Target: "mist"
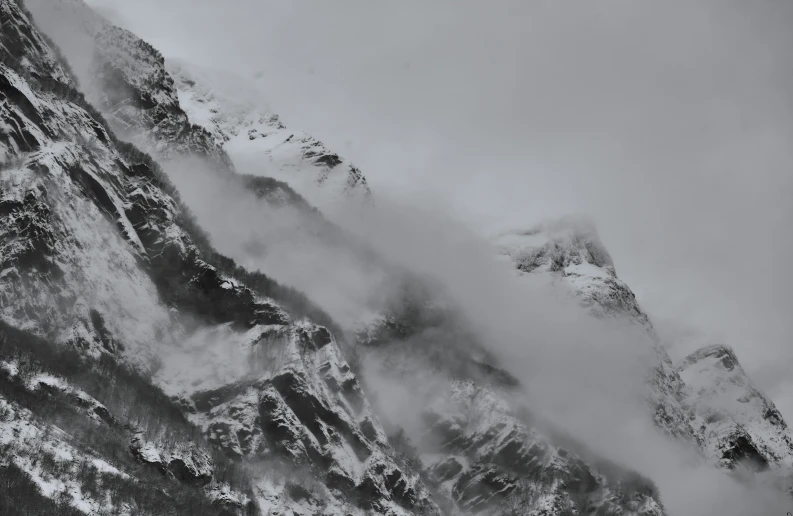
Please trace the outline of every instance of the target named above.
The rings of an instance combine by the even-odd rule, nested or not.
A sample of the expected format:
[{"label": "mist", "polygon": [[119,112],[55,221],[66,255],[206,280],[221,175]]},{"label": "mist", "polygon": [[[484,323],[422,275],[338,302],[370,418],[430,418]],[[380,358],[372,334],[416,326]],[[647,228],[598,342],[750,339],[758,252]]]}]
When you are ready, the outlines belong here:
[{"label": "mist", "polygon": [[[782,514],[791,503],[769,484],[773,478],[749,487],[695,458],[696,452],[662,435],[653,425],[644,399],[653,362],[651,339],[640,329],[621,321],[594,319],[565,292],[542,277],[517,277],[511,265],[496,260],[492,245],[449,215],[434,199],[413,196],[409,199],[388,199],[365,217],[348,214],[343,223],[367,238],[380,252],[404,266],[440,280],[501,365],[521,381],[527,406],[589,447],[592,451],[640,472],[658,484],[663,502],[672,515],[711,515]],[[414,387],[382,378],[370,379],[389,418],[410,424],[419,414]],[[428,374],[426,382],[435,381]]]},{"label": "mist", "polygon": [[[793,218],[793,102],[793,3],[768,0],[753,2],[710,0],[639,3],[616,0],[584,5],[559,2],[460,2],[376,4],[352,0],[322,4],[239,1],[232,10],[213,0],[90,1],[170,56],[256,78],[263,94],[287,125],[306,130],[349,158],[365,173],[375,194],[434,192],[481,233],[534,224],[538,219],[582,211],[593,217],[621,275],[653,318],[672,320],[732,346],[749,374],[793,419],[792,381],[787,373],[793,366],[790,313],[793,308],[793,240],[788,229]],[[680,342],[671,354],[677,359],[694,350],[692,343]]]},{"label": "mist", "polygon": [[[790,344],[793,276],[790,272],[793,175],[789,173],[793,135],[788,54],[778,50],[788,42],[789,13],[765,3],[750,15],[737,4],[700,3],[679,16],[683,5],[649,8],[614,1],[614,17],[585,5],[573,10],[542,4],[506,4],[498,8],[462,3],[459,8],[424,7],[422,12],[349,3],[340,6],[289,7],[241,2],[236,10],[205,1],[106,3],[109,14],[169,54],[250,75],[264,71],[260,85],[286,120],[345,152],[368,175],[377,199],[376,209],[342,204],[328,208],[327,216],[365,241],[389,263],[437,279],[496,358],[522,382],[530,407],[596,451],[654,479],[671,514],[784,514],[791,503],[765,485],[746,486],[710,466],[690,461],[690,451],[657,434],[640,402],[651,366],[651,347],[647,337],[629,326],[592,319],[577,303],[540,278],[517,277],[511,265],[500,262],[486,236],[496,227],[530,225],[542,218],[581,211],[592,213],[619,270],[650,314],[700,328],[733,346],[745,367],[776,400],[787,417],[793,415],[793,399],[782,397],[793,361]],[[268,206],[235,182],[217,176],[205,163],[189,159],[164,164],[168,173],[218,249],[249,269],[260,269],[285,284],[298,286],[345,327],[360,323],[382,307],[398,279],[336,242],[315,239],[320,223],[295,208]],[[381,406],[404,407],[411,391],[380,389]],[[682,339],[672,350],[682,356],[691,344]]]}]

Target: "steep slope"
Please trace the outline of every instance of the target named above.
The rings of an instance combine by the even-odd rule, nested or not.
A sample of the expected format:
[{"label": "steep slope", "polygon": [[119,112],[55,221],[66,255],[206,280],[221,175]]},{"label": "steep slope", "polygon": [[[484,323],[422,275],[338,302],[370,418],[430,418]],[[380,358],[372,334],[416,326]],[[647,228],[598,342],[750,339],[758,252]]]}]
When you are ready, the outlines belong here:
[{"label": "steep slope", "polygon": [[[254,327],[241,334],[225,326],[202,329],[164,353],[156,378],[167,392],[181,401],[191,420],[205,431],[209,439],[232,456],[243,457],[251,464],[264,457],[270,471],[273,456],[293,467],[302,465],[321,473],[309,475],[320,494],[296,491],[294,477],[254,488],[261,507],[297,510],[293,497],[300,497],[305,514],[338,506],[343,492],[358,505],[380,512],[405,510],[435,510],[412,470],[421,466],[436,500],[448,507],[447,513],[510,514],[554,514],[595,508],[606,514],[664,514],[653,484],[581,451],[556,443],[547,430],[540,431],[513,398],[519,391],[513,379],[481,358],[482,348],[474,342],[460,353],[461,361],[431,354],[439,382],[434,389],[420,379],[426,370],[427,350],[448,350],[453,342],[437,337],[455,317],[427,310],[421,300],[412,304],[424,318],[418,322],[402,311],[388,314],[361,333],[361,354],[382,364],[385,377],[398,371],[413,389],[409,395],[422,402],[413,408],[422,414],[422,429],[408,432],[409,439],[421,445],[422,453],[416,460],[394,461],[385,442],[386,431],[379,426],[349,365],[341,359],[337,344],[312,326]],[[417,334],[430,335],[427,346],[411,346],[410,339]],[[224,128],[240,111],[228,116],[218,108],[217,123]],[[399,357],[407,365],[392,370],[387,366]],[[300,150],[300,163],[314,165]],[[397,440],[403,453],[410,453],[410,447]],[[127,51],[128,59],[137,59],[138,51]],[[133,49],[147,48],[141,44],[125,44]],[[216,102],[204,93],[204,103]],[[133,63],[127,68],[134,71],[140,67]],[[213,344],[219,340],[226,344],[222,348]],[[229,277],[229,289],[236,284]]]},{"label": "steep slope", "polygon": [[289,184],[315,206],[340,198],[369,199],[370,190],[361,171],[317,140],[301,131],[287,129],[262,100],[255,86],[247,79],[177,61],[165,61],[158,51],[126,30],[116,27],[98,15],[81,0],[27,0],[27,4],[43,29],[64,51],[81,78],[89,98],[105,115],[115,132],[146,149],[154,149],[166,159],[187,153],[209,158],[222,168],[229,168],[232,160],[243,172],[273,177]]},{"label": "steep slope", "polygon": [[221,169],[231,169],[231,162],[219,146],[215,145],[211,136],[200,127],[190,123],[187,116],[180,107],[173,81],[165,70],[163,57],[158,51],[128,31],[115,26],[97,14],[81,0],[28,0],[26,4],[31,10],[44,31],[61,47],[80,78],[84,92],[92,104],[99,108],[116,134],[163,159],[189,154],[207,159]]},{"label": "steep slope", "polygon": [[733,470],[741,463],[756,471],[770,468],[793,471],[793,435],[774,403],[756,388],[748,377],[730,348],[720,345],[712,345],[697,350],[681,361],[678,367],[681,377],[690,389],[686,402],[694,411],[693,425],[708,457],[722,467]]},{"label": "steep slope", "polygon": [[163,57],[157,50],[128,31],[114,26],[106,26],[95,35],[94,46],[94,58],[92,74],[96,84],[97,105],[107,118],[114,130],[121,136],[146,149],[154,148],[158,156],[166,159],[180,155],[193,155],[208,159],[222,168],[232,168],[229,158],[215,143],[211,135],[200,127],[193,124],[180,106],[173,80],[165,70]]},{"label": "steep slope", "polygon": [[537,417],[520,401],[524,394],[517,380],[498,367],[453,305],[445,303],[425,282],[412,287],[383,315],[360,330],[357,335],[358,351],[363,362],[369,364],[364,380],[366,385],[386,397],[379,407],[385,414],[386,426],[398,429],[416,449],[407,454],[423,465],[430,485],[452,502],[451,513],[499,515],[536,515],[596,513],[657,515],[664,514],[659,495],[652,482],[600,458]]},{"label": "steep slope", "polygon": [[596,317],[607,318],[611,317],[624,318],[643,328],[653,341],[657,362],[654,375],[651,379],[653,416],[655,423],[671,436],[693,441],[695,435],[689,423],[689,411],[683,404],[685,387],[667,352],[662,346],[648,317],[641,309],[628,285],[618,278],[611,257],[600,241],[593,225],[585,220],[570,218],[539,226],[528,231],[503,235],[497,240],[501,253],[508,257],[521,273],[546,274],[550,275],[580,298],[583,305]]},{"label": "steep slope", "polygon": [[[396,457],[343,358],[334,335],[305,316],[333,323],[298,293],[277,284],[262,274],[248,274],[214,252],[181,204],[175,191],[151,158],[117,139],[77,90],[61,60],[13,0],[1,0],[0,92],[1,210],[0,313],[4,322],[45,338],[64,350],[75,350],[90,372],[104,359],[137,375],[150,376],[163,390],[176,397],[208,439],[233,456],[245,456],[252,475],[252,497],[261,508],[299,513],[357,513],[409,514],[437,512],[416,475]],[[165,429],[156,436],[134,434],[117,455],[163,466],[173,477],[189,479],[185,471],[195,470],[197,479],[207,476],[170,452],[162,440],[173,433]],[[24,409],[22,390],[16,387],[1,425],[14,436],[16,422],[45,418],[35,403]],[[286,470],[305,465],[305,475],[318,485],[315,493],[290,487],[289,474],[256,467],[269,461],[283,463]],[[68,399],[88,400],[62,378],[46,383]],[[12,356],[5,356],[8,382],[15,382],[17,365]],[[24,461],[14,463],[35,481],[40,470]],[[67,472],[56,467],[46,475],[66,485]],[[254,292],[233,275],[258,285]],[[81,429],[71,426],[71,439],[79,439]],[[68,438],[55,435],[53,447]]]},{"label": "steep slope", "polygon": [[[81,63],[82,82],[113,130],[123,138],[141,145],[155,155],[179,190],[186,203],[194,209],[201,226],[209,232],[215,245],[237,262],[251,269],[264,268],[274,277],[312,293],[317,301],[335,307],[330,291],[351,288],[362,282],[353,277],[364,273],[371,282],[382,276],[382,259],[378,266],[370,248],[329,221],[287,183],[261,174],[279,171],[262,159],[244,168],[255,175],[237,174],[219,140],[215,142],[206,130],[196,125],[179,104],[172,80],[158,51],[129,32],[115,27],[100,18],[81,0],[27,0],[39,20],[43,21],[45,30],[59,43],[63,44],[68,58]],[[335,310],[334,316],[342,319],[354,316],[355,310]],[[320,200],[330,202],[326,185],[318,190]],[[335,280],[334,289],[315,287]],[[239,220],[260,220],[261,224],[239,224]],[[250,93],[232,96],[236,100],[249,98]],[[320,261],[311,258],[321,254],[326,258]],[[246,108],[246,116],[256,110]],[[92,58],[85,64],[85,54]]]},{"label": "steep slope", "polygon": [[362,172],[342,157],[330,150],[321,142],[302,131],[286,128],[277,115],[273,114],[260,99],[256,89],[246,79],[170,59],[167,64],[169,72],[174,79],[180,104],[192,121],[210,132],[215,142],[221,145],[239,167],[249,173],[268,175],[287,182],[312,203],[321,207],[327,202],[328,189],[333,195],[366,199],[371,193]]},{"label": "steep slope", "polygon": [[793,467],[793,437],[781,415],[772,402],[752,384],[732,350],[720,345],[705,346],[673,366],[646,314],[642,311],[629,287],[617,277],[613,263],[590,223],[576,219],[566,219],[517,234],[502,235],[498,241],[501,250],[521,273],[542,273],[551,275],[577,295],[596,317],[624,317],[645,328],[655,342],[659,364],[652,382],[656,409],[656,423],[671,435],[690,439],[701,447],[706,458],[715,465],[733,470],[740,462],[755,470],[775,469],[788,476]]}]

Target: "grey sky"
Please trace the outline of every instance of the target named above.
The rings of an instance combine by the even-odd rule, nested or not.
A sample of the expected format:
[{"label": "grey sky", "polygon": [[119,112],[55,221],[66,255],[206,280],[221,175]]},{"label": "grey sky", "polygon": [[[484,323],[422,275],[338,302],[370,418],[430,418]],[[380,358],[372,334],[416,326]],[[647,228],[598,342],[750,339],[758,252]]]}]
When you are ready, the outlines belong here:
[{"label": "grey sky", "polygon": [[[531,225],[540,218],[578,212],[592,215],[619,271],[652,316],[690,323],[731,344],[756,381],[772,395],[790,420],[793,415],[793,358],[793,236],[793,3],[783,0],[634,2],[613,0],[597,2],[504,1],[496,2],[367,2],[363,1],[295,2],[192,0],[93,0],[118,15],[132,29],[166,54],[251,77],[260,72],[259,83],[287,125],[306,130],[353,160],[365,172],[375,192],[436,193],[484,231]],[[672,354],[688,351],[684,344]]]}]

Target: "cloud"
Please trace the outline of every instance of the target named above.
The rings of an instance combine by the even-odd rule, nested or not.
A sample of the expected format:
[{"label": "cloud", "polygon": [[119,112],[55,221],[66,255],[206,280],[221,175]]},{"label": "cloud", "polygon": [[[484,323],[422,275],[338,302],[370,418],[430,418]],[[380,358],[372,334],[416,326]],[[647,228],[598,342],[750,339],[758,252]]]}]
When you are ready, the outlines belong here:
[{"label": "cloud", "polygon": [[[793,7],[786,2],[680,1],[646,4],[618,0],[574,7],[556,2],[457,2],[376,4],[352,1],[315,5],[245,0],[228,9],[224,3],[207,0],[138,1],[96,0],[115,9],[135,31],[167,54],[254,77],[286,124],[304,129],[350,157],[367,175],[375,192],[432,192],[447,199],[461,216],[484,230],[533,223],[540,218],[581,211],[593,216],[620,272],[652,315],[679,320],[722,338],[735,349],[747,369],[774,396],[784,391],[785,383],[762,381],[793,365],[790,312],[793,307],[793,244],[788,225],[793,221],[793,146],[793,112],[789,98],[793,87]],[[782,408],[793,419],[793,404]]]},{"label": "cloud", "polygon": [[[793,287],[792,261],[793,119],[789,92],[793,91],[793,11],[787,3],[715,1],[644,4],[614,0],[605,4],[568,6],[553,2],[374,4],[349,1],[308,5],[239,1],[234,9],[214,1],[106,2],[138,33],[166,54],[233,71],[256,79],[286,123],[304,129],[346,153],[367,174],[382,210],[356,227],[391,259],[441,278],[483,334],[491,335],[494,348],[540,394],[536,402],[569,427],[587,429],[581,437],[643,471],[651,471],[678,514],[708,514],[717,506],[720,514],[776,514],[783,506],[770,494],[739,489],[712,470],[681,469],[677,455],[634,423],[634,411],[604,395],[634,386],[641,349],[570,310],[559,310],[550,294],[518,292],[505,271],[490,264],[487,246],[436,207],[441,204],[483,232],[505,224],[512,226],[570,212],[589,212],[595,220],[619,271],[651,314],[689,323],[728,341],[758,384],[776,398],[790,384]],[[372,283],[334,258],[323,263],[306,247],[294,262],[273,259],[266,265],[307,290],[338,317],[350,317],[358,306],[366,306]],[[266,229],[268,240],[287,233],[278,218],[271,227],[244,227],[246,207],[218,204],[203,218],[216,239],[230,238],[220,249],[239,247],[248,231]],[[565,368],[583,355],[592,360],[590,369]],[[414,196],[409,202],[389,201],[391,192]],[[353,293],[338,291],[332,271]],[[779,408],[793,418],[793,400]],[[555,414],[550,400],[568,408]]]},{"label": "cloud", "polygon": [[[405,269],[433,278],[438,286],[434,294],[457,305],[467,326],[474,330],[488,350],[524,384],[526,405],[596,452],[640,472],[656,481],[671,515],[707,515],[783,514],[788,500],[762,483],[746,487],[723,472],[692,459],[692,451],[665,438],[652,425],[648,407],[640,403],[652,365],[651,342],[641,330],[613,321],[600,321],[589,316],[576,302],[541,276],[518,277],[511,265],[497,259],[491,245],[449,214],[450,208],[431,196],[378,197],[377,207],[339,204],[331,215],[396,267],[376,267],[378,274],[364,274],[356,257],[343,254],[344,242],[306,240],[304,216],[295,210],[268,207],[240,188],[237,182],[226,182],[194,161],[166,164],[169,173],[220,250],[244,261],[249,268],[261,268],[281,281],[286,277],[305,289],[326,310],[350,325],[376,310],[384,292],[393,292],[402,278],[386,272]],[[439,379],[428,371],[413,377],[408,384],[389,377],[380,364],[364,361],[363,375],[374,390],[377,407],[411,434],[421,427],[420,418],[424,406],[415,392],[428,392]],[[452,328],[448,335],[432,334],[418,344],[435,345],[446,337],[453,349],[462,345]],[[274,250],[275,257],[249,251],[252,240]]]}]

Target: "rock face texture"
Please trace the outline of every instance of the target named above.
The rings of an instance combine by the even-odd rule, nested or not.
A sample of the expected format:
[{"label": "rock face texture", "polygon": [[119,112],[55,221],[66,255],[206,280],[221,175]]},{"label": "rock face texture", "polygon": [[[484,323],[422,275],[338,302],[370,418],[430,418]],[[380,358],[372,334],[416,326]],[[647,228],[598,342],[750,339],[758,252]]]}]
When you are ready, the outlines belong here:
[{"label": "rock face texture", "polygon": [[[199,157],[270,205],[294,207],[309,220],[311,237],[329,242],[389,279],[396,272],[365,245],[344,236],[309,203],[322,190],[365,199],[371,194],[361,171],[303,132],[288,130],[252,93],[236,94],[243,81],[181,63],[167,63],[154,47],[96,15],[80,0],[28,0],[33,16],[16,0],[0,0],[0,449],[0,478],[16,496],[0,513],[59,514],[546,515],[598,514],[659,516],[665,514],[661,495],[651,481],[592,453],[524,406],[521,384],[499,366],[453,304],[442,300],[436,288],[414,274],[398,271],[406,289],[366,325],[349,332],[303,295],[260,272],[248,272],[214,249],[159,164],[188,156]],[[657,361],[651,380],[651,416],[667,434],[700,444],[708,457],[730,469],[744,462],[754,469],[791,467],[789,431],[774,405],[753,387],[728,349],[702,349],[674,368],[652,327],[591,227],[578,223],[552,226],[504,238],[502,248],[522,273],[547,273],[572,289],[596,317],[625,317],[650,335]],[[34,23],[39,21],[84,78],[81,92],[65,57]],[[378,398],[384,384],[391,395]]]},{"label": "rock face texture", "polygon": [[[8,329],[2,435],[30,435],[29,439],[6,439],[16,459],[5,465],[18,483],[33,481],[40,487],[34,504],[56,503],[65,511],[153,510],[136,490],[141,478],[160,487],[186,511],[202,514],[201,503],[234,513],[357,514],[439,514],[439,504],[453,508],[450,513],[505,513],[510,499],[515,510],[551,513],[590,505],[608,513],[663,514],[658,496],[647,481],[607,477],[589,464],[534,437],[498,389],[505,380],[494,368],[467,359],[468,366],[495,379],[478,383],[449,376],[442,397],[456,404],[473,388],[482,402],[459,408],[466,423],[461,440],[448,433],[449,415],[437,402],[424,413],[429,434],[451,440],[439,450],[448,455],[444,466],[426,456],[418,462],[395,450],[334,335],[332,322],[305,298],[260,274],[245,273],[214,251],[181,204],[175,191],[153,159],[117,137],[111,128],[121,125],[128,135],[166,148],[185,144],[171,124],[160,133],[158,123],[179,118],[156,52],[121,31],[107,45],[100,77],[125,93],[117,110],[101,104],[113,121],[109,124],[79,93],[64,62],[15,1],[2,0],[2,189],[2,318]],[[34,440],[47,441],[47,458],[69,455],[101,469],[99,485],[73,469],[39,467]],[[123,393],[148,392],[148,397],[98,396],[109,378],[127,378]],[[40,398],[69,411],[69,421],[47,419]],[[80,437],[101,432],[114,436],[97,451]],[[100,486],[111,479],[125,487],[108,502]],[[77,366],[64,368],[64,360],[40,362],[51,354],[63,353]],[[504,420],[491,425],[481,423],[482,411]],[[144,415],[157,410],[168,412],[154,421]],[[159,502],[161,511],[174,510],[174,502]],[[530,480],[544,470],[548,473],[542,483]],[[96,32],[96,39],[108,37],[112,28]],[[31,375],[54,380],[29,382]],[[37,338],[38,348],[22,343]],[[38,371],[24,365],[39,361]],[[584,477],[580,496],[575,484]]]},{"label": "rock face texture", "polygon": [[497,242],[501,251],[513,261],[515,267],[522,273],[547,274],[573,292],[593,316],[601,318],[623,318],[642,328],[650,336],[657,363],[651,379],[653,418],[657,425],[671,436],[694,441],[694,432],[690,425],[688,409],[681,404],[685,395],[683,383],[668,354],[661,344],[648,317],[639,306],[633,293],[626,283],[618,278],[612,259],[600,240],[593,225],[585,220],[574,218],[557,221],[524,232],[502,235]]},{"label": "rock face texture", "polygon": [[406,436],[415,449],[405,453],[423,465],[428,484],[447,501],[442,506],[451,514],[537,515],[594,513],[613,514],[665,514],[659,494],[651,481],[596,456],[555,428],[543,423],[521,403],[522,391],[518,381],[495,364],[452,307],[443,305],[429,292],[420,287],[410,290],[394,308],[359,331],[356,337],[363,362],[374,364],[364,383],[378,385],[391,404],[400,399],[424,401],[401,404],[386,417],[386,426],[401,428],[397,433]]},{"label": "rock face texture", "polygon": [[154,148],[157,154],[166,159],[173,156],[190,154],[216,162],[220,166],[231,168],[230,160],[207,131],[191,122],[181,108],[173,80],[166,71],[164,58],[156,49],[130,32],[115,26],[107,26],[96,33],[94,43],[93,75],[96,82],[98,106],[118,134],[145,149]]},{"label": "rock face texture", "polygon": [[[177,510],[190,514],[292,511],[301,514],[432,514],[438,511],[416,473],[395,454],[340,350],[334,334],[311,319],[332,322],[298,293],[280,286],[262,274],[249,274],[215,252],[192,220],[157,164],[147,155],[117,138],[103,117],[79,93],[62,58],[15,0],[0,1],[0,101],[2,173],[0,177],[0,311],[5,331],[2,432],[14,453],[2,455],[16,482],[35,482],[40,488],[34,505],[49,497],[66,510],[139,512],[162,513]],[[97,402],[109,384],[114,384],[127,377],[123,392],[148,393],[139,403],[119,395]],[[83,470],[59,465],[67,455],[100,469],[101,480],[86,478]],[[123,113],[126,120],[148,120],[159,112],[146,112],[147,100]],[[140,479],[151,473],[161,477],[150,498],[142,499]],[[40,466],[35,441],[50,443],[45,455],[57,463],[50,467]],[[110,500],[102,493],[108,476],[122,485]],[[144,68],[147,72],[151,48],[136,45]],[[83,438],[102,432],[101,447]],[[68,415],[53,415],[47,408],[54,403]],[[146,413],[169,412],[154,422]],[[169,501],[152,502],[162,491]],[[69,360],[44,360],[59,353]],[[24,434],[31,440],[12,438]]]},{"label": "rock face texture", "polygon": [[776,469],[789,470],[793,467],[793,435],[772,401],[757,389],[745,373],[733,351],[725,346],[713,345],[699,349],[681,361],[678,367],[681,377],[689,388],[689,393],[685,403],[693,408],[694,417],[692,425],[707,455],[722,467],[732,469],[742,465],[754,470]]}]

